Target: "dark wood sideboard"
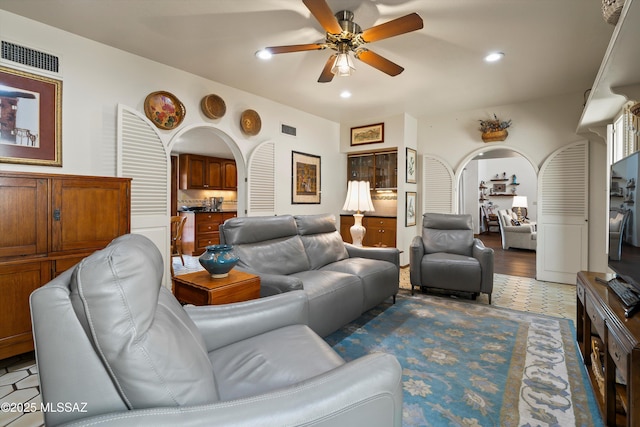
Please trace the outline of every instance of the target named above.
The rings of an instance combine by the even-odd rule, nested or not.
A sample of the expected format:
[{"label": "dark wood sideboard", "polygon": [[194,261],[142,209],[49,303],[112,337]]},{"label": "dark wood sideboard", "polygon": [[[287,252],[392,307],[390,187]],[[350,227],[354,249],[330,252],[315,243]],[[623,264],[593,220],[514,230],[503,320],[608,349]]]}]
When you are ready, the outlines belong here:
[{"label": "dark wood sideboard", "polygon": [[[640,426],[640,312],[628,319],[624,317],[624,306],[618,296],[604,284],[597,281],[596,277],[606,280],[612,277],[608,274],[582,271],[577,274],[577,338],[583,360],[587,368],[593,389],[606,425],[611,426]],[[593,346],[600,347],[597,358],[591,357],[596,355]]]}]

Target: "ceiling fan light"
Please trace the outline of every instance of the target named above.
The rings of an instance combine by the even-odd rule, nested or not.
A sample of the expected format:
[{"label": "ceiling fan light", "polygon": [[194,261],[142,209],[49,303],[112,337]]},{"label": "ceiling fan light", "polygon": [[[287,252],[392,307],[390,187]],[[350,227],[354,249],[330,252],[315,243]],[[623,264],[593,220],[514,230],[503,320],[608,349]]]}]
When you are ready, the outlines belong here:
[{"label": "ceiling fan light", "polygon": [[352,58],[350,57],[348,52],[343,53],[339,53],[337,56],[331,71],[334,75],[341,76],[350,76],[355,70],[355,66]]},{"label": "ceiling fan light", "polygon": [[256,57],[263,60],[268,60],[272,58],[272,53],[267,49],[261,49],[255,53]]}]

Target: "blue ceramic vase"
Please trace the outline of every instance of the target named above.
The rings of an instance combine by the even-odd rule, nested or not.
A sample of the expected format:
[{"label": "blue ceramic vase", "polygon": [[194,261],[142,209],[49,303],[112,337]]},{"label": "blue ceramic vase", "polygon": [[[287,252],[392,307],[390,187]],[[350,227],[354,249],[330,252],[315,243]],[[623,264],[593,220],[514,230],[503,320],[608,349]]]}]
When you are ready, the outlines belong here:
[{"label": "blue ceramic vase", "polygon": [[208,271],[212,278],[222,278],[227,277],[230,270],[238,263],[239,259],[233,251],[232,245],[211,245],[206,247],[206,251],[199,257],[200,264]]}]

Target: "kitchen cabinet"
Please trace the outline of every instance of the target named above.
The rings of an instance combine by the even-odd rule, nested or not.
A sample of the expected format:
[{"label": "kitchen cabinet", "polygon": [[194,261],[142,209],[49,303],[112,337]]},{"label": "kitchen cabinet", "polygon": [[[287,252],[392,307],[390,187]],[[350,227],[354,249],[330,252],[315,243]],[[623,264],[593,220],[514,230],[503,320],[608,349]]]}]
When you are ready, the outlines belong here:
[{"label": "kitchen cabinet", "polygon": [[[365,216],[363,219],[363,225],[366,231],[363,241],[363,246],[382,247],[396,247],[397,218],[391,217]],[[340,231],[343,241],[350,243],[353,242],[350,232],[350,228],[354,223],[354,219],[353,215],[341,215],[340,220]]]},{"label": "kitchen cabinet", "polygon": [[227,159],[191,154],[179,154],[179,188],[183,190],[195,189],[237,190],[237,173],[235,161]]},{"label": "kitchen cabinet", "polygon": [[347,173],[349,181],[353,180],[366,181],[370,182],[371,189],[393,189],[397,188],[397,150],[392,151],[374,152],[352,154],[348,155]]},{"label": "kitchen cabinet", "polygon": [[2,359],[33,350],[29,303],[29,296],[33,291],[73,266],[83,258],[106,245],[114,238],[130,231],[130,178],[95,177],[13,172],[0,172],[0,248],[0,359]]},{"label": "kitchen cabinet", "polygon": [[183,253],[198,256],[205,252],[206,246],[220,244],[219,229],[219,225],[228,219],[238,215],[234,210],[233,212],[181,212],[179,216],[186,216],[188,220],[184,224],[182,241],[183,247]]}]

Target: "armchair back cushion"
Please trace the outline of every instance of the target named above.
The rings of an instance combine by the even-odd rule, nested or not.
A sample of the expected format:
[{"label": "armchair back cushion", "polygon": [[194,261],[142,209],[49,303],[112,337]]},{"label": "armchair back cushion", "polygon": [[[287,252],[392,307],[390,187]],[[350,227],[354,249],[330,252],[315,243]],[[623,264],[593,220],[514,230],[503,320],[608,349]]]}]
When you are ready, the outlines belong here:
[{"label": "armchair back cushion", "polygon": [[218,400],[214,378],[204,342],[194,323],[167,289],[161,286],[163,263],[161,254],[151,241],[139,235],[129,234],[118,238],[104,249],[81,261],[73,273],[70,283],[70,298],[73,309],[88,338],[100,356],[122,398],[130,409],[136,409],[163,406],[179,406],[203,404]]},{"label": "armchair back cushion", "polygon": [[310,269],[304,246],[296,227],[296,222],[291,215],[268,217],[240,217],[227,220],[221,227],[220,235],[224,242],[234,246],[234,251],[239,258],[238,266],[264,273],[287,275]]},{"label": "armchair back cushion", "polygon": [[472,224],[472,220],[470,215],[450,215],[434,213],[428,213],[423,215],[423,224],[422,237],[424,245],[425,253],[433,253],[444,252],[467,256],[472,256],[472,250],[474,238]]},{"label": "armchair back cushion", "polygon": [[318,215],[307,215],[295,216],[295,220],[297,224],[299,233],[306,252],[311,269],[315,270],[334,262],[340,261],[349,257],[340,233],[336,230],[335,216],[330,214],[322,214]]}]

